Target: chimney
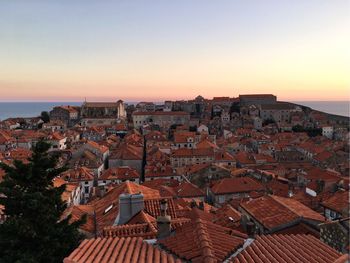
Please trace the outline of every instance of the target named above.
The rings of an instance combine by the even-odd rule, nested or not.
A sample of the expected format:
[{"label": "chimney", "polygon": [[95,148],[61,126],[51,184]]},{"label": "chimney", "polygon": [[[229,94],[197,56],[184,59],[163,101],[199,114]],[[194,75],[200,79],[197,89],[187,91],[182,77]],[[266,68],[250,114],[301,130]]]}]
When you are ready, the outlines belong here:
[{"label": "chimney", "polygon": [[105,194],[106,192],[105,185],[100,185],[97,187],[93,187],[97,189],[95,191],[97,197],[102,198]]},{"label": "chimney", "polygon": [[157,229],[158,227],[157,239],[162,239],[167,237],[170,236],[171,232],[171,218],[168,214],[167,216],[167,201],[166,199],[162,199],[160,202],[160,205],[161,215],[157,217]]},{"label": "chimney", "polygon": [[253,222],[249,221],[246,224],[246,231],[249,237],[254,237],[255,235],[255,224]]},{"label": "chimney", "polygon": [[198,207],[199,209],[204,211],[204,202],[202,201],[200,201]]},{"label": "chimney", "polygon": [[119,214],[116,220],[115,219],[115,224],[121,225],[126,223],[136,214],[144,209],[144,202],[143,195],[142,193],[132,194],[124,193],[119,196]]}]

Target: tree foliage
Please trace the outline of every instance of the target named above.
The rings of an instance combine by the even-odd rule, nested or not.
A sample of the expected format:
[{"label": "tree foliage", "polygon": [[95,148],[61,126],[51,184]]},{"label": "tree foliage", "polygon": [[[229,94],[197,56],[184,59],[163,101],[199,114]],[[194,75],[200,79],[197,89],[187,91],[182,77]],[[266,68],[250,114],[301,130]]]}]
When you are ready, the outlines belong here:
[{"label": "tree foliage", "polygon": [[42,111],[40,117],[44,122],[44,123],[48,123],[50,121],[50,117],[48,112],[46,111]]},{"label": "tree foliage", "polygon": [[320,128],[304,128],[304,127],[300,125],[296,125],[292,127],[293,132],[306,132],[309,137],[314,137],[323,135],[322,134],[322,129]]},{"label": "tree foliage", "polygon": [[65,189],[65,185],[58,187],[53,187],[53,179],[65,169],[56,169],[57,158],[49,155],[47,151],[51,147],[47,142],[40,141],[34,147],[32,156],[27,164],[20,161],[14,161],[13,167],[1,163],[0,166],[6,173],[3,182],[0,183],[0,204],[5,207],[6,220],[0,227],[0,262],[62,262],[63,258],[69,254],[73,249],[77,247],[82,237],[77,228],[85,221],[83,219],[71,224],[69,223],[70,217],[61,220],[61,217],[67,205],[62,201],[61,196]]}]

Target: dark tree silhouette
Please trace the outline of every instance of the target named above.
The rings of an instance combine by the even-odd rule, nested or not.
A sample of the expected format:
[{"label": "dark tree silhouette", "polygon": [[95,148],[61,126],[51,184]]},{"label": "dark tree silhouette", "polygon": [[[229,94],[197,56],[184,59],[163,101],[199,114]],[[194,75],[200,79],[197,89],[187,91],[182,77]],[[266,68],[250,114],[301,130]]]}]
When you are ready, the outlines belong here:
[{"label": "dark tree silhouette", "polygon": [[32,156],[27,164],[20,161],[14,161],[13,167],[1,163],[0,166],[6,173],[4,179],[0,184],[0,204],[5,207],[6,220],[0,226],[0,262],[62,262],[63,258],[68,255],[73,249],[77,247],[82,237],[77,228],[85,221],[85,217],[71,224],[69,223],[70,217],[61,220],[62,215],[67,205],[62,201],[61,196],[65,189],[65,185],[57,188],[53,186],[53,179],[65,169],[56,169],[57,158],[49,155],[47,151],[51,147],[47,142],[40,141],[34,147]]}]

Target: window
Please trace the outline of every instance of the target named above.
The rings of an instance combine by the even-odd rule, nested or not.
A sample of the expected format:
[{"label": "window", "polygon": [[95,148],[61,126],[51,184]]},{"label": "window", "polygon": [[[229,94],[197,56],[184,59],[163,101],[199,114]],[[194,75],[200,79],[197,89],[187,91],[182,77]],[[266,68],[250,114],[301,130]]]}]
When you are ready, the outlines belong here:
[{"label": "window", "polygon": [[87,186],[85,186],[84,190],[85,194],[88,194],[89,192],[89,187]]}]

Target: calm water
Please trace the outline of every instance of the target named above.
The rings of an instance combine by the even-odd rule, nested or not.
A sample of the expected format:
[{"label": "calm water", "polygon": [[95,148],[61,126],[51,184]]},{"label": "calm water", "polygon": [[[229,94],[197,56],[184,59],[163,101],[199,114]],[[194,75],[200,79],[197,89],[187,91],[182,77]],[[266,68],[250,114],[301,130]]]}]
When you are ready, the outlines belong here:
[{"label": "calm water", "polygon": [[328,113],[344,116],[350,116],[350,110],[349,101],[295,101],[294,103],[307,106],[313,109]]},{"label": "calm water", "polygon": [[33,117],[38,116],[40,115],[42,111],[50,111],[55,106],[63,105],[67,105],[78,106],[82,104],[81,102],[0,102],[0,120],[3,120],[10,117]]},{"label": "calm water", "polygon": [[[39,116],[42,111],[50,111],[54,106],[65,105],[80,106],[83,102],[0,102],[0,121],[10,117],[30,117]],[[349,116],[349,101],[297,101],[295,103],[307,106],[312,108],[318,110],[329,113],[345,116]]]}]

